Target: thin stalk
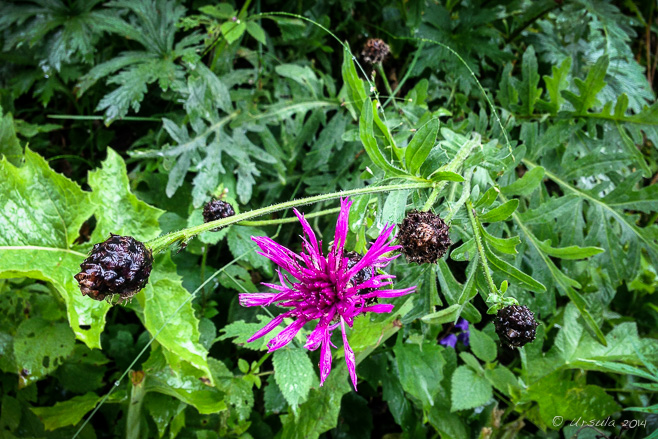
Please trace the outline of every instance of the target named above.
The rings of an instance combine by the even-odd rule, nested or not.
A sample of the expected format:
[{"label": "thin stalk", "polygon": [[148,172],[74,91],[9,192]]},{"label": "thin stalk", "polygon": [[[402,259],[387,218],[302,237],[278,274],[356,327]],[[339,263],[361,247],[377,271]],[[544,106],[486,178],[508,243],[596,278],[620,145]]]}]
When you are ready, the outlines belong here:
[{"label": "thin stalk", "polygon": [[[104,116],[78,115],[63,115],[51,114],[45,117],[52,119],[77,120],[105,120]],[[148,117],[125,116],[120,118],[116,119],[116,121],[142,121],[161,122],[162,118]]]},{"label": "thin stalk", "polygon": [[421,42],[418,48],[410,65],[402,79],[398,84],[396,88],[385,102],[382,107],[386,107],[391,100],[395,101],[395,97],[401,89],[409,77],[419,57],[421,51],[425,43],[421,41]]},{"label": "thin stalk", "polygon": [[398,190],[415,189],[419,189],[433,187],[444,182],[425,182],[421,183],[411,183],[380,186],[371,186],[339,192],[319,195],[281,203],[274,205],[238,214],[233,216],[174,232],[168,234],[147,242],[146,245],[155,253],[162,251],[178,241],[186,241],[194,237],[199,234],[216,228],[223,227],[256,217],[266,215],[278,211],[290,208],[338,198],[364,194],[386,192]]},{"label": "thin stalk", "polygon": [[377,63],[376,66],[377,71],[381,77],[384,84],[386,90],[389,95],[387,102],[392,99],[393,99],[393,104],[396,109],[398,108],[397,103],[395,99],[394,91],[392,90],[382,65],[381,63]]},{"label": "thin stalk", "polygon": [[130,399],[128,403],[129,404],[126,421],[126,439],[138,439],[143,436],[140,433],[141,409],[146,391],[145,384],[146,378],[143,372],[134,372],[131,377],[132,386]]},{"label": "thin stalk", "polygon": [[461,208],[466,202],[469,198],[470,194],[471,180],[474,168],[469,169],[471,170],[465,173],[465,181],[463,185],[461,197],[451,209],[450,213],[444,218],[445,223],[449,223],[454,216]]},{"label": "thin stalk", "polygon": [[[457,172],[460,167],[469,155],[474,147],[480,143],[481,138],[477,133],[473,139],[466,142],[451,161],[434,172],[441,172],[446,171],[453,172]],[[444,189],[448,182],[449,181],[441,181],[435,185],[426,202],[421,210],[424,211],[429,211],[433,206],[442,190]]]},{"label": "thin stalk", "polygon": [[476,213],[472,202],[469,198],[466,202],[468,214],[471,224],[476,245],[488,287],[490,291],[489,298],[496,304],[499,300],[500,294],[491,276],[482,240],[480,233],[478,220],[476,218]]}]

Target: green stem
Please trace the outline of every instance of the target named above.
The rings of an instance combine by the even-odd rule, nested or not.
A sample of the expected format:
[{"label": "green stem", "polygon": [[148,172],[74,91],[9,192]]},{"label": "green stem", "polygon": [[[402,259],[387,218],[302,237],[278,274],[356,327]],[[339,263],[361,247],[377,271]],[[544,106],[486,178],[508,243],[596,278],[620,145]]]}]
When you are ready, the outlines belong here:
[{"label": "green stem", "polygon": [[[480,144],[481,137],[477,133],[473,139],[466,142],[460,149],[451,161],[434,172],[440,172],[447,171],[456,173],[463,163],[468,157],[475,146]],[[429,211],[433,206],[442,190],[444,189],[448,182],[449,181],[441,181],[436,184],[421,211]],[[431,178],[431,174],[430,176],[427,178]]]},{"label": "green stem", "polygon": [[168,234],[147,242],[146,245],[155,253],[162,251],[178,241],[186,241],[194,237],[199,234],[216,228],[223,227],[256,217],[266,215],[278,211],[290,208],[338,198],[364,194],[386,192],[398,190],[417,189],[427,188],[435,186],[443,182],[426,182],[422,183],[411,183],[381,186],[371,186],[339,192],[319,195],[281,203],[274,205],[238,214],[233,216],[174,232]]},{"label": "green stem", "polygon": [[[298,221],[297,217],[289,217],[287,218],[280,218],[271,220],[251,221],[243,221],[237,224],[239,225],[248,226],[264,226],[284,224],[290,223],[294,223]],[[310,213],[304,215],[306,219],[314,218],[322,216],[334,214],[339,212],[341,208],[332,208],[316,212]],[[368,200],[368,204],[372,204],[378,201],[376,199]]]},{"label": "green stem", "polygon": [[389,83],[386,75],[382,65],[381,63],[377,63],[376,66],[377,71],[380,75],[384,84],[386,90],[389,95],[387,102],[392,99],[393,99],[393,104],[396,109],[398,108],[394,93]]},{"label": "green stem", "polygon": [[143,436],[140,433],[140,428],[141,408],[146,392],[145,384],[146,378],[142,372],[133,372],[132,380],[137,380],[140,382],[131,382],[132,386],[131,393],[126,421],[126,439],[138,439]]},{"label": "green stem", "polygon": [[476,217],[476,213],[472,202],[469,198],[466,202],[468,214],[470,220],[477,249],[487,283],[490,293],[488,300],[490,300],[494,303],[498,303],[500,300],[500,294],[491,276],[486,255],[479,228],[479,222]]}]

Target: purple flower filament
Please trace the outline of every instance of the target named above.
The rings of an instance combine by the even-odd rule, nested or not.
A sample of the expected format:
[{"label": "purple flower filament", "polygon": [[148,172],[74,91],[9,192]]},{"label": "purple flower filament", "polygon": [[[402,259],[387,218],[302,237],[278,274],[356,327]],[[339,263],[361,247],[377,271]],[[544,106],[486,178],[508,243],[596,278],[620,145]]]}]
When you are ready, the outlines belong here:
[{"label": "purple flower filament", "polygon": [[[239,294],[241,306],[268,306],[273,304],[291,309],[279,315],[253,335],[248,342],[258,339],[273,330],[286,318],[296,319],[268,343],[269,353],[288,344],[297,334],[305,324],[313,320],[319,321],[307,339],[305,347],[313,351],[320,348],[320,380],[322,385],[331,371],[331,337],[333,330],[340,326],[344,345],[345,359],[354,388],[357,384],[355,357],[347,339],[346,326],[353,327],[354,317],[366,312],[387,313],[392,311],[393,304],[372,304],[374,298],[391,298],[411,293],[416,286],[399,290],[378,288],[391,285],[395,275],[377,274],[376,268],[383,268],[400,255],[385,256],[401,246],[392,245],[392,233],[394,225],[385,227],[362,258],[355,263],[349,264],[349,258],[344,255],[344,247],[348,229],[349,210],[352,203],[347,199],[342,199],[333,244],[328,255],[324,256],[322,248],[308,222],[300,212],[294,211],[303,228],[302,251],[298,254],[266,237],[251,237],[261,249],[260,254],[267,257],[280,267],[278,271],[280,284],[263,284],[278,292],[265,293]],[[356,284],[356,275],[362,270],[369,271],[373,276],[365,276],[365,281]],[[282,273],[281,268],[292,276]]]}]

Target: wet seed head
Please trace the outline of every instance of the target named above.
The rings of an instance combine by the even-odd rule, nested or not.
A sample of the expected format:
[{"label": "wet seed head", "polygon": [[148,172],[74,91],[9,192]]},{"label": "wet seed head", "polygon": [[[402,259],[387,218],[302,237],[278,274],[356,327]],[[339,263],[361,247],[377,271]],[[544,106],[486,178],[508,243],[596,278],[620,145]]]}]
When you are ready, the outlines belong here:
[{"label": "wet seed head", "polygon": [[[204,222],[207,223],[213,221],[219,220],[231,216],[235,215],[235,211],[230,203],[217,199],[213,199],[204,206],[203,212]],[[219,228],[211,230],[214,231],[218,231]]]},{"label": "wet seed head", "polygon": [[539,324],[535,319],[534,314],[527,306],[511,305],[499,310],[494,323],[496,331],[501,341],[511,348],[521,347],[528,343],[532,342],[536,336],[536,328]]},{"label": "wet seed head", "polygon": [[143,243],[129,236],[121,236],[112,234],[107,240],[101,243],[95,244],[90,254],[80,265],[81,271],[74,276],[78,282],[82,295],[87,296],[100,301],[118,294],[122,301],[130,298],[139,292],[147,283],[152,268],[153,260],[151,251],[145,247]]},{"label": "wet seed head", "polygon": [[390,52],[390,48],[383,40],[379,39],[372,38],[367,40],[362,50],[361,55],[364,61],[371,64],[375,64],[383,62]]}]

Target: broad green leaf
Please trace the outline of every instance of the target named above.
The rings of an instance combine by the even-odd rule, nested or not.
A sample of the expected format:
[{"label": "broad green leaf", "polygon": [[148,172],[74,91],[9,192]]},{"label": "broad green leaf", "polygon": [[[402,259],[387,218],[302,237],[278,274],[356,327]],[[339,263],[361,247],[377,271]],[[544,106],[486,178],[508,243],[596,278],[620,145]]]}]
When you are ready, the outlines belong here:
[{"label": "broad green leaf", "polygon": [[428,180],[435,182],[442,181],[446,181],[463,182],[464,178],[460,175],[454,172],[448,171],[437,171],[432,173]]},{"label": "broad green leaf", "polygon": [[228,244],[232,254],[235,258],[241,257],[248,262],[255,268],[261,269],[266,276],[273,276],[272,266],[269,260],[265,257],[256,253],[258,249],[257,244],[250,238],[253,236],[267,236],[264,232],[257,228],[249,226],[232,226],[229,231],[227,238]]},{"label": "broad green leaf", "polygon": [[406,205],[409,192],[408,190],[390,192],[384,203],[382,211],[380,223],[383,225],[386,224],[399,224],[405,216]]},{"label": "broad green leaf", "polygon": [[485,370],[485,376],[492,386],[500,391],[506,396],[510,396],[513,390],[519,391],[520,387],[517,376],[511,371],[505,367],[498,364],[495,369],[489,370],[490,369]]},{"label": "broad green leaf", "polygon": [[406,169],[411,175],[416,175],[422,164],[424,163],[435,144],[440,124],[438,119],[432,119],[421,127],[415,134],[405,150],[405,159]]},{"label": "broad green leaf", "polygon": [[493,362],[497,356],[497,346],[493,339],[483,332],[471,327],[469,339],[472,352],[480,359],[487,362]]},{"label": "broad green leaf", "polygon": [[[226,409],[223,392],[204,383],[200,378],[198,370],[185,363],[178,368],[172,368],[163,354],[162,349],[156,348],[151,351],[149,359],[143,364],[145,392],[156,392],[175,397],[184,403],[193,406],[202,414],[208,414],[217,413]],[[217,377],[213,375],[211,380],[218,381]]]},{"label": "broad green leaf", "polygon": [[45,429],[50,431],[66,426],[78,424],[82,419],[84,415],[93,409],[101,398],[94,393],[90,392],[83,395],[74,397],[65,401],[57,403],[53,406],[49,407],[30,407],[30,410],[36,414],[44,425]]},{"label": "broad green leaf", "polygon": [[221,32],[224,36],[229,45],[238,40],[247,29],[247,25],[242,21],[238,19],[237,21],[227,21],[223,23],[220,27]]},{"label": "broad green leaf", "polygon": [[34,317],[23,321],[17,328],[13,343],[15,361],[18,368],[16,372],[19,377],[19,388],[23,388],[44,377],[59,367],[73,351],[76,338],[66,323],[53,323]]},{"label": "broad green leaf", "polygon": [[520,196],[528,196],[538,188],[544,176],[544,168],[537,166],[526,172],[522,177],[511,184],[500,189],[503,194],[507,196],[517,195]]},{"label": "broad green leaf", "polygon": [[90,200],[90,196],[75,183],[51,170],[45,160],[37,154],[26,148],[24,165],[18,168],[9,163],[6,158],[0,161],[0,255],[0,278],[27,277],[50,282],[66,303],[69,323],[76,336],[91,348],[100,348],[100,335],[105,323],[105,315],[110,307],[107,303],[95,301],[82,296],[73,276],[80,271],[79,266],[87,255],[74,249],[73,244],[78,237],[81,226],[94,212],[94,206]]},{"label": "broad green leaf", "polygon": [[493,396],[492,388],[486,379],[477,374],[467,366],[462,365],[458,367],[452,375],[451,384],[451,397],[452,401],[451,412],[475,408],[486,404]]},{"label": "broad green leaf", "polygon": [[478,215],[479,220],[484,223],[491,223],[505,220],[517,209],[519,202],[517,199],[512,199],[495,208],[490,210],[483,214]]},{"label": "broad green leaf", "polygon": [[223,19],[231,19],[239,14],[230,4],[226,3],[219,3],[215,5],[206,5],[199,8],[200,11],[213,17]]},{"label": "broad green leaf", "polygon": [[384,156],[380,150],[373,132],[373,112],[377,110],[377,102],[372,102],[368,99],[364,103],[359,121],[359,130],[360,138],[368,155],[375,165],[381,169],[393,175],[404,175],[404,172],[391,164]]},{"label": "broad green leaf", "polygon": [[164,435],[168,426],[172,423],[172,419],[184,410],[186,406],[179,400],[164,394],[152,392],[144,399],[144,407],[150,415],[158,430],[158,437],[162,438]]},{"label": "broad green leaf", "polygon": [[351,387],[348,383],[348,373],[343,361],[339,365],[334,365],[329,376],[321,388],[311,390],[305,403],[299,406],[297,415],[289,414],[281,418],[283,426],[281,433],[281,439],[316,439],[323,433],[336,427],[340,410],[343,395],[350,391]]},{"label": "broad green leaf", "polygon": [[5,157],[12,165],[19,165],[23,155],[22,148],[16,135],[13,118],[10,113],[3,114],[1,105],[0,107],[0,158]]},{"label": "broad green leaf", "polygon": [[440,383],[443,377],[443,368],[445,361],[443,357],[440,353],[443,348],[436,344],[423,344],[422,348],[416,344],[403,344],[399,341],[402,337],[398,336],[398,342],[393,349],[395,355],[401,383],[405,391],[417,398],[423,403],[423,407],[427,409],[434,405],[434,400],[440,389]]},{"label": "broad green leaf", "polygon": [[276,382],[284,397],[293,408],[294,412],[297,410],[297,406],[306,401],[311,388],[317,380],[313,366],[304,348],[283,348],[275,351],[273,358],[274,374]]},{"label": "broad green leaf", "polygon": [[148,205],[131,193],[125,162],[114,150],[108,147],[106,160],[102,162],[102,168],[89,172],[88,182],[93,191],[91,199],[97,210],[96,219],[96,226],[91,238],[91,242],[100,242],[106,240],[110,233],[121,235],[129,235],[140,241],[146,241],[157,237],[161,233],[158,220],[163,211]]},{"label": "broad green leaf", "polygon": [[240,376],[234,376],[222,361],[213,358],[209,358],[209,363],[218,389],[226,394],[225,401],[229,406],[228,408],[229,412],[236,411],[239,420],[243,421],[249,418],[254,404],[254,397],[251,384]]},{"label": "broad green leaf", "polygon": [[254,21],[249,21],[246,25],[246,29],[249,34],[259,42],[262,44],[266,44],[266,37],[265,32],[259,24]]},{"label": "broad green leaf", "polygon": [[185,361],[203,373],[208,380],[212,378],[207,361],[208,352],[200,343],[199,321],[195,314],[190,298],[190,294],[182,285],[182,280],[176,272],[176,267],[167,255],[155,262],[150,281],[138,298],[143,307],[143,324],[163,347],[173,354],[177,361]]}]

